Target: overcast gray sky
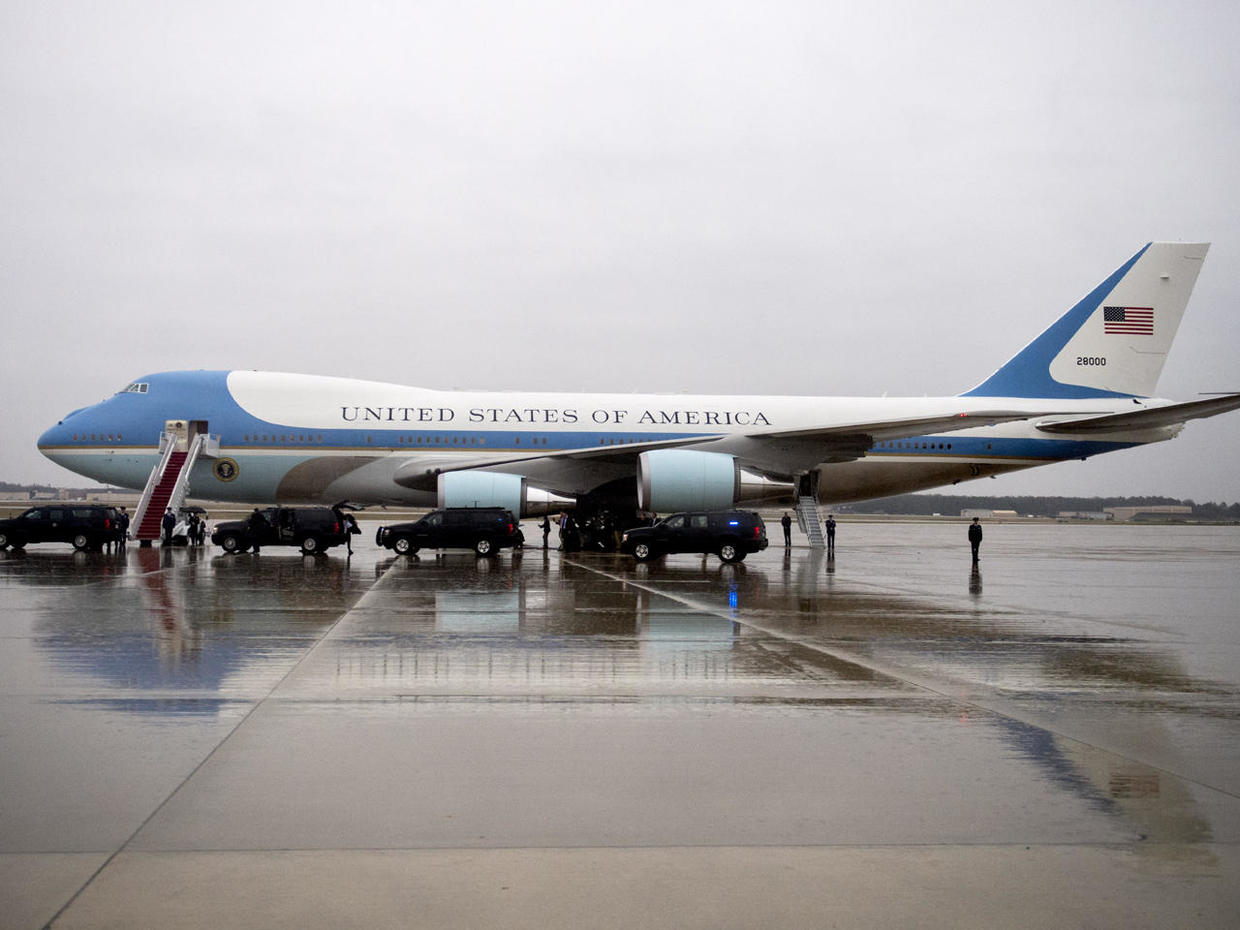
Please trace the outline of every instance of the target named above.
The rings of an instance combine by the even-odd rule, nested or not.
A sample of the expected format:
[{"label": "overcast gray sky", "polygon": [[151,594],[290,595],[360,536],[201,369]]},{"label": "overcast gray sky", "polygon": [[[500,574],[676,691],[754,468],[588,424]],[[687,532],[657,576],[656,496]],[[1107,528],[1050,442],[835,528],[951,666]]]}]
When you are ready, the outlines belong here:
[{"label": "overcast gray sky", "polygon": [[[0,5],[0,299],[4,352],[0,479],[75,484],[75,477],[37,454],[36,436],[70,410],[101,399],[143,374],[177,368],[255,368],[348,376],[443,388],[822,394],[953,394],[974,386],[1150,239],[1214,242],[1159,388],[1162,395],[1191,400],[1198,391],[1240,390],[1240,3],[976,2],[761,3],[177,2],[9,0]],[[1189,425],[1175,442],[958,487],[976,493],[1158,494],[1240,501],[1240,412]]]}]

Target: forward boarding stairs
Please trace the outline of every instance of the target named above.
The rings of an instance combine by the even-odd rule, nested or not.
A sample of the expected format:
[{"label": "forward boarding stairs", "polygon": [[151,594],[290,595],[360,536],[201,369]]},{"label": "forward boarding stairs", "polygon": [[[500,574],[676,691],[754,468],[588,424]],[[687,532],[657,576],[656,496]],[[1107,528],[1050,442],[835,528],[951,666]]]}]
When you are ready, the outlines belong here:
[{"label": "forward boarding stairs", "polygon": [[189,492],[188,479],[194,465],[200,457],[212,457],[218,453],[218,441],[207,435],[200,433],[188,438],[181,432],[162,432],[160,438],[160,462],[152,469],[131,522],[131,537],[147,547],[151,541],[160,538],[162,518],[166,510],[170,508],[175,512],[182,506]]},{"label": "forward boarding stairs", "polygon": [[809,541],[810,547],[814,549],[826,549],[826,543],[824,527],[819,508],[817,496],[818,473],[812,472],[799,479],[795,508],[799,527]]}]

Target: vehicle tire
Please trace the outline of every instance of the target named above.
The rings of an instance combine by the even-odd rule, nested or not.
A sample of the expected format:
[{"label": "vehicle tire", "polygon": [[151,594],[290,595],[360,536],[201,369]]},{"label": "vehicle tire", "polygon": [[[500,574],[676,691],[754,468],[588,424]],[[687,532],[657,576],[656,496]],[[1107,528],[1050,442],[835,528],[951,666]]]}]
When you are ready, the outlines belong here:
[{"label": "vehicle tire", "polygon": [[244,547],[241,538],[234,534],[230,533],[223,536],[220,541],[220,545],[223,550],[228,553],[235,553],[244,551]]},{"label": "vehicle tire", "polygon": [[639,542],[634,546],[633,555],[637,561],[642,562],[655,558],[656,554],[650,545],[646,543]]},{"label": "vehicle tire", "polygon": [[91,539],[89,535],[85,533],[76,533],[72,539],[72,545],[75,550],[82,551],[91,547]]},{"label": "vehicle tire", "polygon": [[497,552],[491,539],[484,537],[477,540],[474,546],[474,550],[478,556],[485,557],[495,556]]},{"label": "vehicle tire", "polygon": [[745,554],[734,541],[725,541],[720,547],[718,554],[722,561],[726,563],[734,563],[744,560]]},{"label": "vehicle tire", "polygon": [[8,547],[10,543],[10,539],[6,533],[0,532],[0,551]]},{"label": "vehicle tire", "polygon": [[301,550],[304,555],[312,555],[321,552],[321,546],[317,537],[310,535],[302,539],[301,546]]},{"label": "vehicle tire", "polygon": [[406,555],[416,553],[417,549],[413,547],[411,539],[406,536],[398,536],[393,542],[391,547],[397,554]]}]

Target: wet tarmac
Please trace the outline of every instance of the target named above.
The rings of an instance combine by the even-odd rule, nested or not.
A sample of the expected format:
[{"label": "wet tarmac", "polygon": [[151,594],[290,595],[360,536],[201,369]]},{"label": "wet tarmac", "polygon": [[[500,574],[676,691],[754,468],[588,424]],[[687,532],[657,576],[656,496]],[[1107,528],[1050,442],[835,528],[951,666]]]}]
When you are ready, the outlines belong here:
[{"label": "wet tarmac", "polygon": [[291,550],[227,557],[218,550],[131,549],[123,557],[40,546],[0,556],[0,927],[807,927],[868,925],[969,926],[1234,926],[1240,910],[1240,532],[1236,527],[988,526],[979,571],[972,571],[962,525],[841,522],[835,560],[803,547],[773,548],[735,567],[688,555],[641,567],[624,557],[529,550],[484,561],[462,552],[407,560],[370,547],[308,559]]}]

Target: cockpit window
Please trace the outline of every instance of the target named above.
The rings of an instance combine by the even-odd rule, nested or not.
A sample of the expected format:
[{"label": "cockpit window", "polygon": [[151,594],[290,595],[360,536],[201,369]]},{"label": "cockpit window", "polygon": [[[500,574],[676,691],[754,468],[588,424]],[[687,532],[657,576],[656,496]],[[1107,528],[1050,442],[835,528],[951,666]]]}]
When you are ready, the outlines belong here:
[{"label": "cockpit window", "polygon": [[117,393],[131,393],[144,394],[148,392],[149,387],[149,383],[131,383]]}]

